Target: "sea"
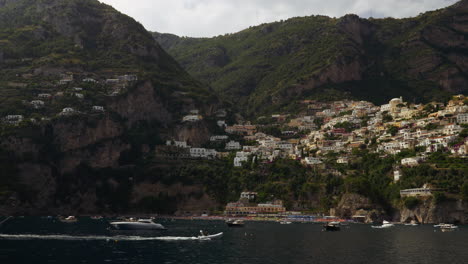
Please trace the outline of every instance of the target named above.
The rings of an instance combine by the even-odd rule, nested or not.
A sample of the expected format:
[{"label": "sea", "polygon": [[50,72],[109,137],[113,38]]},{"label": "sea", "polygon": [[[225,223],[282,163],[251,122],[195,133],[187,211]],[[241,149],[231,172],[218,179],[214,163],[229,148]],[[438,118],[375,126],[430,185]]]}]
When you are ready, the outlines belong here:
[{"label": "sea", "polygon": [[[140,263],[173,264],[192,263],[197,264],[229,264],[240,263],[244,264],[335,263],[396,263],[468,263],[468,226],[460,226],[458,230],[451,232],[442,232],[431,225],[411,226],[397,225],[387,229],[375,229],[366,224],[352,224],[345,226],[339,232],[324,232],[321,224],[307,223],[294,223],[285,225],[275,222],[246,222],[244,227],[227,227],[223,221],[207,220],[192,220],[156,219],[156,222],[163,224],[168,230],[146,232],[109,230],[109,219],[94,220],[88,217],[80,217],[76,223],[64,223],[53,217],[13,217],[0,226],[0,263],[30,263]],[[201,240],[197,238],[201,230],[210,234],[224,233],[221,237]]]}]

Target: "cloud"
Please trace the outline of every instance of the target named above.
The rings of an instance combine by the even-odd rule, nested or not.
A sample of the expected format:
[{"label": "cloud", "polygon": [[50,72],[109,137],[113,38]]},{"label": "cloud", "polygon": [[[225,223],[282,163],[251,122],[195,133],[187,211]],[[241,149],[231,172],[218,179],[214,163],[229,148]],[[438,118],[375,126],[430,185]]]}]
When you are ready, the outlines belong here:
[{"label": "cloud", "polygon": [[330,0],[326,1],[320,0],[101,0],[101,1],[134,18],[145,26],[148,30],[175,34],[180,36],[207,37],[236,32],[254,25],[281,20],[296,16],[323,15],[338,17],[351,13],[364,17],[394,17],[398,18],[415,16],[422,12],[442,8],[457,2],[457,0]]}]

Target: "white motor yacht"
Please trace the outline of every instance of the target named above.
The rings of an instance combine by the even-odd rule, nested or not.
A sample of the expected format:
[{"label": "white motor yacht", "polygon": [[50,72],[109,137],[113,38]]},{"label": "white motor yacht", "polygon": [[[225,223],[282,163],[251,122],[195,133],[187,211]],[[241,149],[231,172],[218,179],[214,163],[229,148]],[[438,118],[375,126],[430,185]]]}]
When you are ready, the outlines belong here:
[{"label": "white motor yacht", "polygon": [[131,219],[123,221],[110,222],[110,225],[117,229],[122,230],[164,230],[166,229],[163,225],[156,223],[153,222],[152,219],[139,219],[137,220]]},{"label": "white motor yacht", "polygon": [[453,231],[458,229],[458,226],[456,226],[452,224],[446,224],[440,223],[442,224],[434,225],[434,227],[439,227],[443,233],[444,232]]},{"label": "white motor yacht", "polygon": [[389,222],[384,220],[382,225],[378,226],[372,226],[372,228],[389,228],[394,226],[395,225]]}]

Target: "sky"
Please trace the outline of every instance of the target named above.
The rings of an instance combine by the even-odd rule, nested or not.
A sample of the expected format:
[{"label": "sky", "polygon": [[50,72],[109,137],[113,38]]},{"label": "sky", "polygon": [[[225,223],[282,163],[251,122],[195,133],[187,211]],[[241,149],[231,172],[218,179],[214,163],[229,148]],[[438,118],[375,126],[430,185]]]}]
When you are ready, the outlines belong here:
[{"label": "sky", "polygon": [[457,0],[99,0],[130,16],[145,26],[146,30],[175,34],[179,36],[200,37],[209,37],[237,32],[254,25],[282,20],[297,16],[324,15],[332,17],[338,17],[352,13],[364,17],[372,17],[376,18],[387,17],[393,17],[397,18],[417,16],[419,13],[445,7],[457,2]]}]

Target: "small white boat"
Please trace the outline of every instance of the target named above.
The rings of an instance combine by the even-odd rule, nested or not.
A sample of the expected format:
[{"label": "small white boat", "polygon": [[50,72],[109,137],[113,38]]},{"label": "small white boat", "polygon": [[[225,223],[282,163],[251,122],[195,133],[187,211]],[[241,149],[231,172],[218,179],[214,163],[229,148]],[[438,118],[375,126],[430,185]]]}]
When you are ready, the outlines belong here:
[{"label": "small white boat", "polygon": [[446,228],[453,228],[455,229],[459,227],[452,224],[439,223],[441,224],[434,225],[434,227],[443,228],[443,227]]},{"label": "small white boat", "polygon": [[406,223],[403,225],[408,226],[418,226],[419,225],[416,221],[412,220],[410,223]]},{"label": "small white boat", "polygon": [[280,224],[292,224],[292,222],[288,221],[280,221]]},{"label": "small white boat", "polygon": [[228,227],[243,227],[244,225],[244,221],[239,219],[237,220],[229,219],[224,222],[226,223]]},{"label": "small white boat", "polygon": [[164,230],[166,229],[163,225],[156,223],[153,222],[152,219],[140,219],[136,220],[132,219],[128,219],[130,220],[122,221],[110,222],[110,225],[115,228],[121,230]]},{"label": "small white boat", "polygon": [[221,232],[216,234],[210,235],[202,235],[198,236],[198,239],[201,240],[209,240],[213,238],[221,237],[223,234],[223,232]]},{"label": "small white boat", "polygon": [[384,220],[382,225],[378,226],[372,226],[370,227],[380,229],[385,228],[389,228],[394,226],[395,225],[389,222]]},{"label": "small white boat", "polygon": [[440,228],[442,232],[446,232],[453,231],[459,229],[457,228],[459,227],[452,224],[441,224],[437,225],[434,225],[434,227],[438,227]]}]

